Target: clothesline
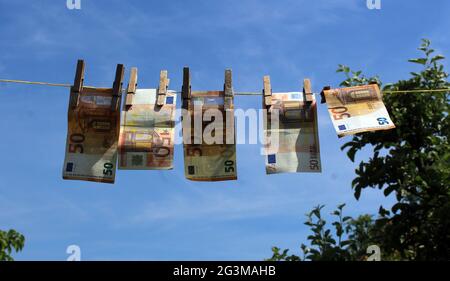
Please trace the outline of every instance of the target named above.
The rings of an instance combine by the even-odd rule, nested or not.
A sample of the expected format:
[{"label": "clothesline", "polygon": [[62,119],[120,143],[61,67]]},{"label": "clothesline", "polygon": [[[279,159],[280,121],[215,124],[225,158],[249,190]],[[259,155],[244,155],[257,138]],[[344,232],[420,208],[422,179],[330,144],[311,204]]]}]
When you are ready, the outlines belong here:
[{"label": "clothesline", "polygon": [[[61,87],[71,88],[72,84],[56,83],[42,82],[30,81],[20,80],[4,79],[0,79],[0,83],[14,83],[18,84],[39,85],[46,86]],[[412,90],[399,90],[383,91],[383,93],[420,93],[443,92],[450,92],[450,88],[444,88],[440,89],[434,89]],[[254,95],[261,95],[261,92],[234,92],[235,95],[249,96]],[[87,87],[91,87],[89,86],[84,86]],[[126,91],[125,89],[122,91]],[[182,92],[178,92],[176,93],[180,93]]]}]

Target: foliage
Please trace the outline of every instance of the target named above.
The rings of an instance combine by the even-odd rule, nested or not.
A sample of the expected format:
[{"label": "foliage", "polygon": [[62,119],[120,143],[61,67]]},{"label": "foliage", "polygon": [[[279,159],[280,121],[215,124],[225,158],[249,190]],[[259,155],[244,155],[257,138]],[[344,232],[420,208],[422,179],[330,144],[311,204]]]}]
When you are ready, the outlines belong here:
[{"label": "foliage", "polygon": [[[361,161],[356,171],[356,177],[352,183],[356,200],[365,188],[377,188],[383,191],[385,196],[395,195],[397,202],[389,211],[380,206],[379,214],[381,218],[377,220],[379,231],[384,233],[381,243],[389,254],[399,254],[401,259],[424,260],[448,260],[450,256],[450,236],[448,231],[450,224],[450,148],[448,138],[450,134],[449,103],[449,91],[434,93],[392,93],[384,96],[383,99],[393,121],[396,125],[396,130],[368,133],[355,135],[352,140],[341,148],[346,150],[349,158],[354,162],[356,153],[369,144],[373,149],[373,156],[367,161]],[[440,61],[445,58],[441,55],[433,55],[434,51],[430,46],[430,40],[423,40],[419,50],[424,53],[424,57],[408,60],[413,63],[418,64],[423,68],[420,72],[411,72],[412,78],[384,86],[383,91],[423,90],[448,88],[450,85],[447,81],[448,75]],[[347,68],[342,66],[337,70],[346,74],[347,78],[342,84],[342,86],[364,84],[377,78],[367,79],[358,72],[352,72]]]},{"label": "foliage", "polygon": [[367,260],[366,251],[368,246],[372,245],[371,240],[371,233],[374,227],[374,222],[371,216],[365,215],[359,217],[355,219],[349,216],[343,216],[344,204],[338,206],[336,210],[330,214],[337,218],[332,222],[333,229],[327,228],[327,223],[322,214],[323,205],[316,206],[311,212],[307,214],[307,220],[304,224],[310,227],[312,234],[307,237],[309,241],[310,247],[302,243],[301,248],[303,253],[302,257],[295,255],[288,255],[289,249],[282,250],[276,247],[272,247],[273,256],[267,261],[299,261],[303,260],[320,261],[338,261]]},{"label": "foliage", "polygon": [[[349,247],[341,247],[321,229],[324,223],[316,215],[317,222],[310,225],[315,235],[308,238],[317,248],[305,257],[314,260],[322,260],[358,259],[363,256],[364,245],[369,241],[381,246],[384,257],[390,259],[413,260],[450,260],[450,188],[450,147],[448,139],[450,133],[448,76],[441,63],[445,56],[434,55],[435,51],[430,47],[430,41],[424,39],[419,49],[424,56],[408,61],[421,67],[420,72],[411,72],[411,78],[383,86],[384,95],[383,100],[397,129],[358,134],[342,146],[351,161],[355,161],[356,154],[367,146],[372,148],[373,155],[367,160],[361,161],[355,171],[356,176],[352,183],[355,199],[359,199],[363,190],[370,188],[378,188],[386,196],[395,195],[396,202],[389,211],[380,205],[379,216],[375,221],[368,217],[360,217],[357,223],[353,224],[348,233]],[[340,86],[348,87],[375,82],[382,85],[378,77],[366,77],[359,71],[352,71],[348,66],[340,65],[337,71],[347,76]],[[420,92],[420,90],[447,89],[440,92]],[[414,93],[394,92],[389,91],[410,91],[419,91]],[[287,255],[273,256],[285,260]],[[341,253],[342,249],[349,253]]]},{"label": "foliage", "polygon": [[13,259],[11,255],[13,251],[18,252],[22,250],[24,246],[25,240],[24,236],[16,231],[15,230],[3,231],[0,230],[0,261],[13,261]]}]

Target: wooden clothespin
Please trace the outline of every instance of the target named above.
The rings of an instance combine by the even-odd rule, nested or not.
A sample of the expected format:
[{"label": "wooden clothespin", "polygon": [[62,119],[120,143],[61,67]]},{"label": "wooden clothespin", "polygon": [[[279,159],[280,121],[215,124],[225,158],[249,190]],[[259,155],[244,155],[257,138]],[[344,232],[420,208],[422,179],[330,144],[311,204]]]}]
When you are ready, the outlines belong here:
[{"label": "wooden clothespin", "polygon": [[157,104],[158,106],[162,106],[164,105],[166,96],[170,81],[167,76],[168,76],[167,70],[162,70],[160,73],[160,78],[159,87],[157,91]]},{"label": "wooden clothespin", "polygon": [[272,102],[272,91],[270,79],[270,76],[267,75],[263,77],[263,105],[267,108],[271,106]]},{"label": "wooden clothespin", "polygon": [[119,108],[122,92],[123,81],[124,75],[124,71],[125,69],[123,64],[118,64],[116,68],[115,80],[114,81],[112,90],[112,94],[111,111],[115,111],[119,110]]},{"label": "wooden clothespin", "polygon": [[306,78],[303,83],[303,93],[304,101],[307,106],[309,106],[312,104],[313,100],[313,95],[312,90],[311,83],[310,79]]},{"label": "wooden clothespin", "polygon": [[232,69],[227,69],[225,70],[224,93],[224,100],[225,120],[224,135],[223,142],[226,144],[231,144],[235,143],[235,127],[234,110],[233,112],[234,106],[234,93],[232,83]]},{"label": "wooden clothespin", "polygon": [[380,89],[380,86],[377,81],[371,81],[370,80],[369,85],[376,85],[378,87],[378,91],[376,92],[379,92],[381,99],[383,98],[383,93]]},{"label": "wooden clothespin", "polygon": [[225,74],[224,93],[224,105],[226,110],[229,109],[233,109],[233,102],[234,94],[232,84],[232,71],[231,69],[227,69],[226,71],[225,69]]},{"label": "wooden clothespin", "polygon": [[126,97],[125,104],[125,110],[129,110],[131,107],[133,103],[133,99],[136,92],[137,86],[138,73],[138,69],[136,67],[132,67],[130,73],[129,83],[128,84]]},{"label": "wooden clothespin", "polygon": [[330,90],[331,88],[330,86],[326,86],[324,87],[323,88],[323,89],[320,94],[321,96],[321,104],[326,103],[326,99],[325,94],[324,92]]},{"label": "wooden clothespin", "polygon": [[184,67],[183,70],[183,81],[182,92],[183,108],[185,108],[187,109],[189,102],[189,101],[191,98],[191,77],[189,67]]},{"label": "wooden clothespin", "polygon": [[70,106],[73,108],[77,106],[78,106],[79,101],[79,97],[82,90],[84,84],[85,66],[84,60],[78,60],[77,65],[75,77],[73,86],[71,88],[70,102]]}]

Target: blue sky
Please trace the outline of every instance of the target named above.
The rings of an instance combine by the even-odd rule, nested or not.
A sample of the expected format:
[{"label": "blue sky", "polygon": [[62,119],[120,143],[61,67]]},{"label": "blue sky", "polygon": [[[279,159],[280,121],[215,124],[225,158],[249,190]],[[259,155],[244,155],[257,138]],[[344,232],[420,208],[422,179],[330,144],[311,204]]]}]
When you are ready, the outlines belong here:
[{"label": "blue sky", "polygon": [[[23,233],[27,239],[24,251],[16,256],[18,260],[66,260],[66,247],[74,243],[80,246],[83,260],[261,260],[271,256],[270,248],[274,245],[299,251],[299,244],[307,239],[308,229],[303,225],[304,214],[317,204],[327,204],[327,214],[338,204],[347,203],[346,214],[376,213],[381,203],[388,207],[392,201],[377,190],[364,192],[359,202],[354,199],[350,184],[357,164],[351,162],[339,148],[350,138],[337,139],[324,105],[319,105],[319,122],[322,168],[322,174],[287,174],[266,176],[259,145],[237,145],[238,180],[233,182],[195,183],[184,180],[182,146],[176,146],[174,171],[118,171],[115,185],[62,180],[61,174],[66,138],[68,89],[7,84],[0,84],[0,129],[2,133],[0,151],[0,229],[14,228]],[[131,66],[139,67],[139,87],[156,88],[160,69],[168,69],[172,89],[179,90],[182,82],[182,67],[187,65],[191,68],[193,89],[222,89],[224,68],[232,68],[235,91],[260,91],[263,75],[270,74],[274,91],[295,91],[300,89],[303,78],[310,77],[316,92],[326,85],[337,86],[343,77],[335,72],[338,64],[346,64],[369,75],[378,74],[384,82],[394,82],[408,77],[408,73],[416,68],[406,61],[418,55],[416,48],[424,37],[431,39],[436,51],[450,55],[449,17],[450,1],[382,0],[382,10],[368,10],[365,0],[215,1],[211,0],[155,1],[82,0],[82,10],[67,10],[65,0],[0,0],[0,78],[72,83],[77,59],[82,58],[87,62],[86,85],[110,86],[113,80],[116,63],[124,63],[128,72]],[[261,101],[258,97],[238,96],[235,100],[236,106],[244,109],[260,107]],[[368,157],[366,152],[358,156],[357,162]]]}]

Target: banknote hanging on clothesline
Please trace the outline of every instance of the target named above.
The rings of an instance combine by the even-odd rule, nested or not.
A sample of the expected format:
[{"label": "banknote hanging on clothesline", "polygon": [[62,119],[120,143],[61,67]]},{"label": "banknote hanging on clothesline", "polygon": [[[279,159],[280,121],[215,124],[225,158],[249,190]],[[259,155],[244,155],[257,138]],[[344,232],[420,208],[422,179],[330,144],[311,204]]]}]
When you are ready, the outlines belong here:
[{"label": "banknote hanging on clothesline", "polygon": [[332,89],[329,87],[325,87],[322,92],[323,102],[327,103],[329,113],[334,127],[339,137],[365,132],[371,132],[381,130],[387,130],[395,128],[395,127],[383,102],[381,92],[377,84],[370,84],[368,85],[337,89]]},{"label": "banknote hanging on clothesline", "polygon": [[236,155],[234,107],[234,95],[232,85],[232,73],[230,69],[225,71],[225,81],[223,85],[223,90],[217,91],[191,91],[191,77],[189,68],[185,67],[183,71],[182,104],[182,125],[184,156],[184,163],[185,177],[190,180],[197,181],[216,181],[237,180]]},{"label": "banknote hanging on clothesline", "polygon": [[161,71],[160,78],[160,84],[158,89],[137,89],[137,68],[132,68],[125,101],[123,107],[121,122],[121,127],[119,141],[119,169],[128,170],[162,170],[173,169],[174,149],[174,135],[176,96],[176,92],[168,90],[169,80],[167,76],[167,71]]},{"label": "banknote hanging on clothesline", "polygon": [[[309,79],[304,80],[303,92],[273,93],[269,76],[265,76],[263,80],[263,106],[266,111],[266,115],[264,119],[265,152],[266,174],[304,172],[317,173],[321,172],[320,152],[317,117],[317,105],[315,97],[311,90],[311,83]],[[276,128],[272,127],[276,124]]]},{"label": "banknote hanging on clothesline", "polygon": [[[161,71],[159,87],[155,89],[137,89],[137,68],[132,68],[121,114],[120,108],[124,70],[123,64],[117,66],[115,81],[112,88],[84,87],[84,61],[79,60],[74,84],[71,88],[68,115],[68,130],[63,175],[64,179],[114,183],[117,164],[122,170],[167,170],[173,168],[175,128],[175,116],[177,92],[168,89],[169,81],[166,71]],[[185,177],[190,180],[199,181],[237,180],[235,119],[234,114],[234,95],[231,70],[226,70],[223,91],[192,91],[190,69],[184,68],[181,94],[182,106],[182,129]],[[304,79],[303,92],[272,93],[270,77],[264,76],[262,93],[264,116],[264,153],[266,174],[307,172],[311,173],[321,173],[321,166],[316,99],[311,89],[310,79]],[[322,92],[322,102],[326,101],[331,119],[339,137],[352,134],[396,128],[384,106],[378,84],[338,89],[325,88]]]},{"label": "banknote hanging on clothesline", "polygon": [[85,66],[84,61],[78,61],[75,81],[70,91],[68,114],[68,130],[66,144],[66,150],[63,171],[63,178],[71,180],[80,180],[109,183],[114,183],[116,170],[117,156],[117,147],[120,125],[120,110],[122,87],[124,72],[124,66],[120,64],[117,66],[115,79],[112,88],[106,88],[84,87],[84,76]]}]

